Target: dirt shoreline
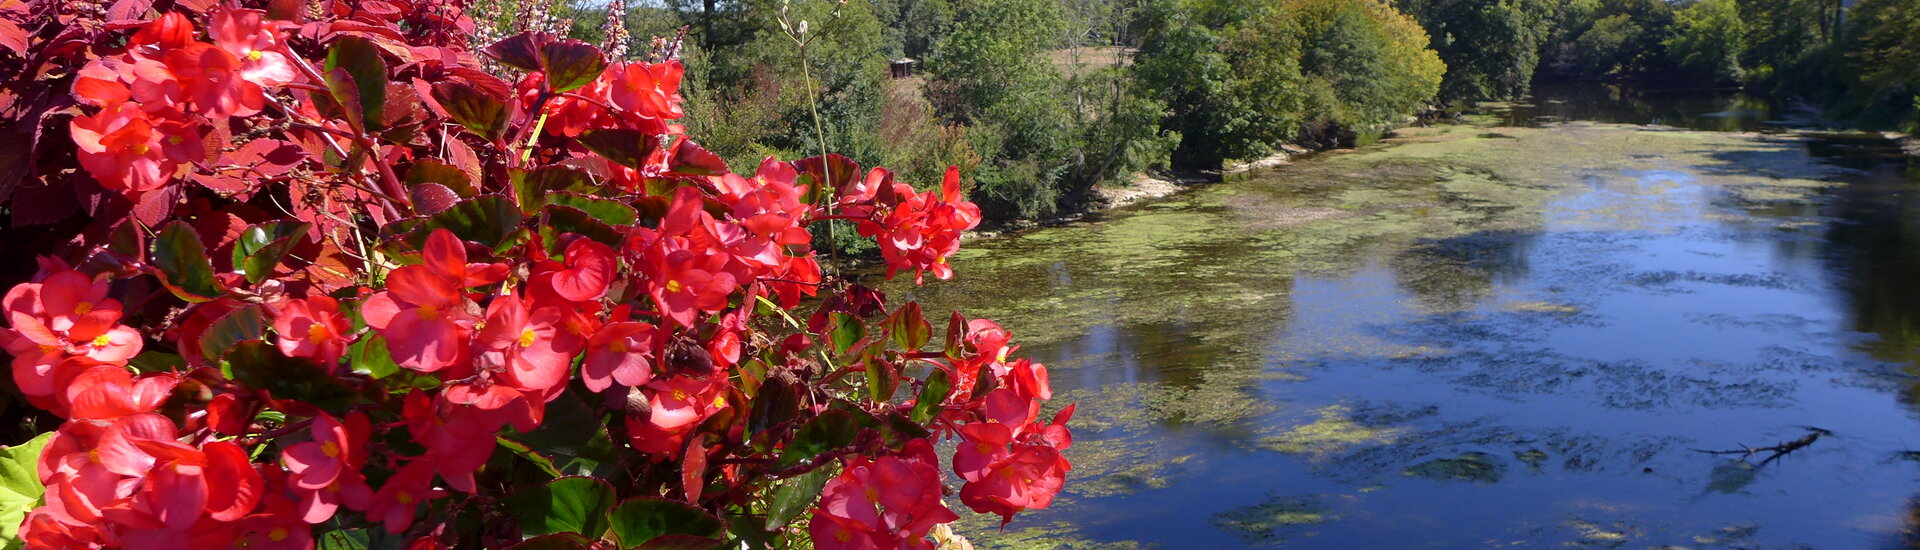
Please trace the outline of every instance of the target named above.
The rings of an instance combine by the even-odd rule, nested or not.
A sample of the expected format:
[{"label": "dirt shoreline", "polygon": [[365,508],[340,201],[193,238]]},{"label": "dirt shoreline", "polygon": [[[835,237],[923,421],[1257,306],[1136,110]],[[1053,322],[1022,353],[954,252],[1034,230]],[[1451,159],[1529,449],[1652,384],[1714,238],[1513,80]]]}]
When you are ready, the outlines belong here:
[{"label": "dirt shoreline", "polygon": [[1049,227],[1075,223],[1092,216],[1137,203],[1168,197],[1198,186],[1219,183],[1231,177],[1270,169],[1291,164],[1294,158],[1313,151],[1290,143],[1281,146],[1279,151],[1267,157],[1247,162],[1233,164],[1220,171],[1143,172],[1134,174],[1132,180],[1125,186],[1100,185],[1091,192],[1096,198],[1080,208],[1044,218],[1029,220],[1016,220],[967,232],[962,241],[994,237],[1040,227]]}]

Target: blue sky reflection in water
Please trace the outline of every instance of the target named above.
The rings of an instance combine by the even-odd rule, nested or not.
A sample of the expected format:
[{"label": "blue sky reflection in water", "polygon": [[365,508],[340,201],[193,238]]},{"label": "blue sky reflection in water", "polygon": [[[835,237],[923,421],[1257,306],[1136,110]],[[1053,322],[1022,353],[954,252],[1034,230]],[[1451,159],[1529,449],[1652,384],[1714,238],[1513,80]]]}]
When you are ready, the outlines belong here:
[{"label": "blue sky reflection in water", "polygon": [[[1920,204],[1912,160],[1877,138],[1792,131],[1760,102],[1738,97],[1658,96],[1578,90],[1461,125],[1417,131],[1369,148],[1305,159],[1272,173],[1118,211],[1089,223],[976,242],[955,281],[892,291],[922,298],[935,311],[1023,299],[1028,305],[990,313],[1031,344],[1022,351],[1052,366],[1057,395],[1082,401],[1075,474],[1057,508],[1023,517],[1002,534],[977,521],[971,535],[984,547],[1335,548],[1590,547],[1907,548],[1920,496],[1920,423],[1912,389],[1920,366]],[[1816,427],[1832,433],[1777,461],[1698,453],[1794,440]],[[1234,224],[1239,230],[1180,231],[1194,224]],[[1246,297],[1231,303],[1190,298],[1200,294]]]}]

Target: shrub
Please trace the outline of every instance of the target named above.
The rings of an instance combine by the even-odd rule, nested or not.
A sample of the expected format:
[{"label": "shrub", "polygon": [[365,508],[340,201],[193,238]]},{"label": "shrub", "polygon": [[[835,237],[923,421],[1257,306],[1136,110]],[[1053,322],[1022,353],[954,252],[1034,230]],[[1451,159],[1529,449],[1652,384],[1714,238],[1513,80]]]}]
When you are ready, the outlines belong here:
[{"label": "shrub", "polygon": [[[1008,333],[990,321],[950,314],[940,335],[917,303],[889,304],[882,292],[821,274],[809,228],[844,221],[877,245],[889,271],[949,278],[960,234],[981,220],[950,167],[935,188],[923,192],[836,155],[760,163],[752,174],[737,174],[685,133],[679,46],[669,41],[636,62],[610,62],[590,44],[530,32],[475,50],[457,3],[336,0],[315,3],[251,2],[263,10],[201,2],[156,2],[157,13],[40,2],[5,13],[4,89],[9,150],[0,169],[10,223],[45,226],[36,271],[0,299],[16,392],[57,419],[59,427],[7,452],[9,497],[0,506],[26,547],[314,548],[316,539],[367,547],[926,548],[929,529],[958,517],[942,500],[943,469],[933,442],[961,439],[948,467],[961,478],[959,502],[1003,518],[1048,505],[1065,479],[1071,405],[1047,422],[1038,415],[1050,393],[1045,366],[1012,356]],[[480,54],[522,76],[506,80],[479,69]]]}]

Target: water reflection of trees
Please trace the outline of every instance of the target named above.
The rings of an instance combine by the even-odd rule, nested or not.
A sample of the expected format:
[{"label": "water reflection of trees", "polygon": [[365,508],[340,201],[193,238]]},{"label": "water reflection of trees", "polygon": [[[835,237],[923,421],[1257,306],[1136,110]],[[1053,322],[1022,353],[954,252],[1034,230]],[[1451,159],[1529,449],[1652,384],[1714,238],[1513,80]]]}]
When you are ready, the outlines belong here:
[{"label": "water reflection of trees", "polygon": [[1393,256],[1389,263],[1399,287],[1415,296],[1426,309],[1433,311],[1456,311],[1468,309],[1495,295],[1497,284],[1516,282],[1525,278],[1529,272],[1528,251],[1538,234],[1532,232],[1496,231],[1475,233],[1447,238],[1422,240]]},{"label": "water reflection of trees", "polygon": [[1715,131],[1754,131],[1768,128],[1767,123],[1777,110],[1769,101],[1749,95],[1712,90],[1649,90],[1610,85],[1583,84],[1563,85],[1545,84],[1537,87],[1532,97],[1546,99],[1527,104],[1516,105],[1503,112],[1505,123],[1522,126],[1571,121],[1593,121],[1632,124],[1659,124],[1689,129]]},{"label": "water reflection of trees", "polygon": [[1864,350],[1879,359],[1905,363],[1909,372],[1920,373],[1920,286],[1915,285],[1920,279],[1920,197],[1908,182],[1920,182],[1904,173],[1904,166],[1885,166],[1854,179],[1849,186],[1833,191],[1828,209],[1841,222],[1829,224],[1825,236],[1831,247],[1823,256],[1834,274],[1846,299],[1852,329],[1877,335],[1879,339],[1863,344]]}]

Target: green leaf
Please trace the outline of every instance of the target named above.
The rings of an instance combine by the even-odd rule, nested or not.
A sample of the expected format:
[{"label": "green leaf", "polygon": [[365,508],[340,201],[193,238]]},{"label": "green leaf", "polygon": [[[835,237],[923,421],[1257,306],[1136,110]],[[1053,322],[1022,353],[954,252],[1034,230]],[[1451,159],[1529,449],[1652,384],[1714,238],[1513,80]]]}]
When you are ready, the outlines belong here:
[{"label": "green leaf", "polygon": [[896,344],[907,351],[917,351],[929,341],[931,336],[931,326],[924,318],[921,306],[916,302],[907,302],[887,318],[885,327]]},{"label": "green leaf", "polygon": [[12,539],[18,534],[18,530],[26,515],[33,509],[45,490],[38,477],[38,461],[43,449],[54,433],[47,431],[20,445],[0,449],[0,539]]},{"label": "green leaf", "polygon": [[215,359],[242,342],[263,340],[265,325],[264,317],[259,306],[253,305],[245,305],[222,316],[209,325],[199,340],[200,352],[204,358]]},{"label": "green leaf", "polygon": [[384,337],[370,332],[349,347],[347,355],[351,371],[376,380],[383,379],[398,373],[401,369],[392,358]]},{"label": "green leaf", "polygon": [[509,547],[509,550],[586,550],[591,548],[591,543],[576,533],[556,533],[531,538]]},{"label": "green leaf", "polygon": [[595,47],[579,40],[565,39],[544,44],[539,50],[539,60],[546,75],[546,84],[549,90],[556,93],[572,91],[590,83],[601,75],[607,65],[606,57]]},{"label": "green leaf", "polygon": [[525,433],[514,433],[508,437],[550,457],[560,475],[589,475],[598,473],[602,466],[614,467],[619,460],[619,455],[605,427],[605,422],[580,396],[568,391],[547,403],[543,422],[537,430]]},{"label": "green leaf", "polygon": [[776,376],[768,378],[759,385],[756,394],[752,399],[748,419],[748,434],[753,435],[796,418],[799,412],[799,399],[791,383]]},{"label": "green leaf", "polygon": [[949,375],[945,370],[936,368],[929,374],[910,414],[910,419],[916,423],[927,423],[940,411],[952,389],[952,383]]},{"label": "green leaf", "polygon": [[183,222],[175,221],[163,227],[153,240],[150,255],[151,262],[161,276],[163,284],[176,296],[186,301],[196,303],[209,301],[224,294],[215,278],[212,266],[202,242],[194,229]]},{"label": "green leaf", "polygon": [[304,238],[311,225],[301,222],[279,221],[249,226],[235,242],[232,257],[232,265],[245,276],[250,283],[257,284],[273,275],[275,267],[286,254]]},{"label": "green leaf", "polygon": [[684,503],[656,497],[639,497],[623,502],[608,513],[614,534],[618,537],[622,548],[631,548],[639,546],[666,535],[688,535],[700,537],[716,537],[720,535],[723,527],[721,520],[700,509]]},{"label": "green leaf", "polygon": [[316,550],[368,550],[371,538],[366,529],[337,529],[325,532],[316,542]]},{"label": "green leaf", "polygon": [[634,129],[600,129],[584,132],[577,141],[590,150],[611,161],[630,168],[639,168],[644,165],[648,155],[660,146],[658,137]]},{"label": "green leaf", "polygon": [[345,108],[350,122],[358,120],[357,128],[363,131],[382,129],[385,120],[386,92],[388,81],[386,65],[378,47],[369,40],[352,36],[345,36],[335,41],[326,58],[323,69],[331,95]]},{"label": "green leaf", "polygon": [[775,468],[782,469],[799,464],[803,460],[812,460],[825,453],[845,447],[853,442],[859,428],[853,416],[844,410],[830,409],[811,419],[796,432],[792,440],[780,453]]},{"label": "green leaf", "polygon": [[827,482],[837,475],[838,469],[837,465],[828,465],[810,471],[782,482],[773,495],[767,515],[767,528],[772,529],[786,526],[814,504]]},{"label": "green leaf", "polygon": [[592,539],[597,539],[610,528],[606,513],[616,503],[614,488],[605,481],[587,477],[561,477],[543,485],[520,490],[504,499],[507,508],[514,513],[524,534],[532,536],[559,533],[578,533]]},{"label": "green leaf", "polygon": [[578,234],[618,249],[622,239],[622,232],[596,219],[588,213],[569,206],[547,205],[544,210],[548,222],[538,228],[550,254],[558,254],[560,241],[558,237],[563,233],[571,233]]},{"label": "green leaf", "polygon": [[830,314],[828,335],[835,355],[843,354],[856,343],[865,336],[865,326],[857,317],[841,312],[834,312]]},{"label": "green leaf", "polygon": [[492,142],[500,141],[507,129],[510,112],[504,100],[463,82],[447,81],[434,85],[431,96],[448,112],[449,116],[472,132]]},{"label": "green leaf", "polygon": [[556,477],[564,476],[554,464],[551,459],[526,445],[503,436],[496,436],[498,445],[517,455],[531,463],[547,476]]},{"label": "green leaf", "polygon": [[185,358],[178,354],[155,351],[145,351],[129,360],[128,364],[141,373],[164,372],[179,370],[186,370]]},{"label": "green leaf", "polygon": [[580,210],[597,220],[610,225],[632,225],[638,222],[639,216],[634,208],[621,201],[562,191],[547,195],[548,204],[566,206]]},{"label": "green leaf", "polygon": [[234,380],[256,389],[266,390],[276,398],[304,401],[324,409],[340,409],[351,403],[355,395],[353,390],[327,370],[304,359],[286,357],[271,345],[260,341],[247,341],[239,344],[226,352],[223,357]]},{"label": "green leaf", "polygon": [[490,247],[500,244],[519,227],[523,219],[522,214],[509,198],[497,195],[481,195],[461,202],[445,211],[430,216],[422,226],[418,236],[423,237],[433,229],[445,228],[464,240],[474,241]]},{"label": "green leaf", "polygon": [[518,199],[523,212],[530,215],[547,203],[550,195],[561,190],[578,189],[584,190],[594,187],[591,177],[584,170],[562,165],[546,165],[529,170],[509,169],[509,179]]}]

